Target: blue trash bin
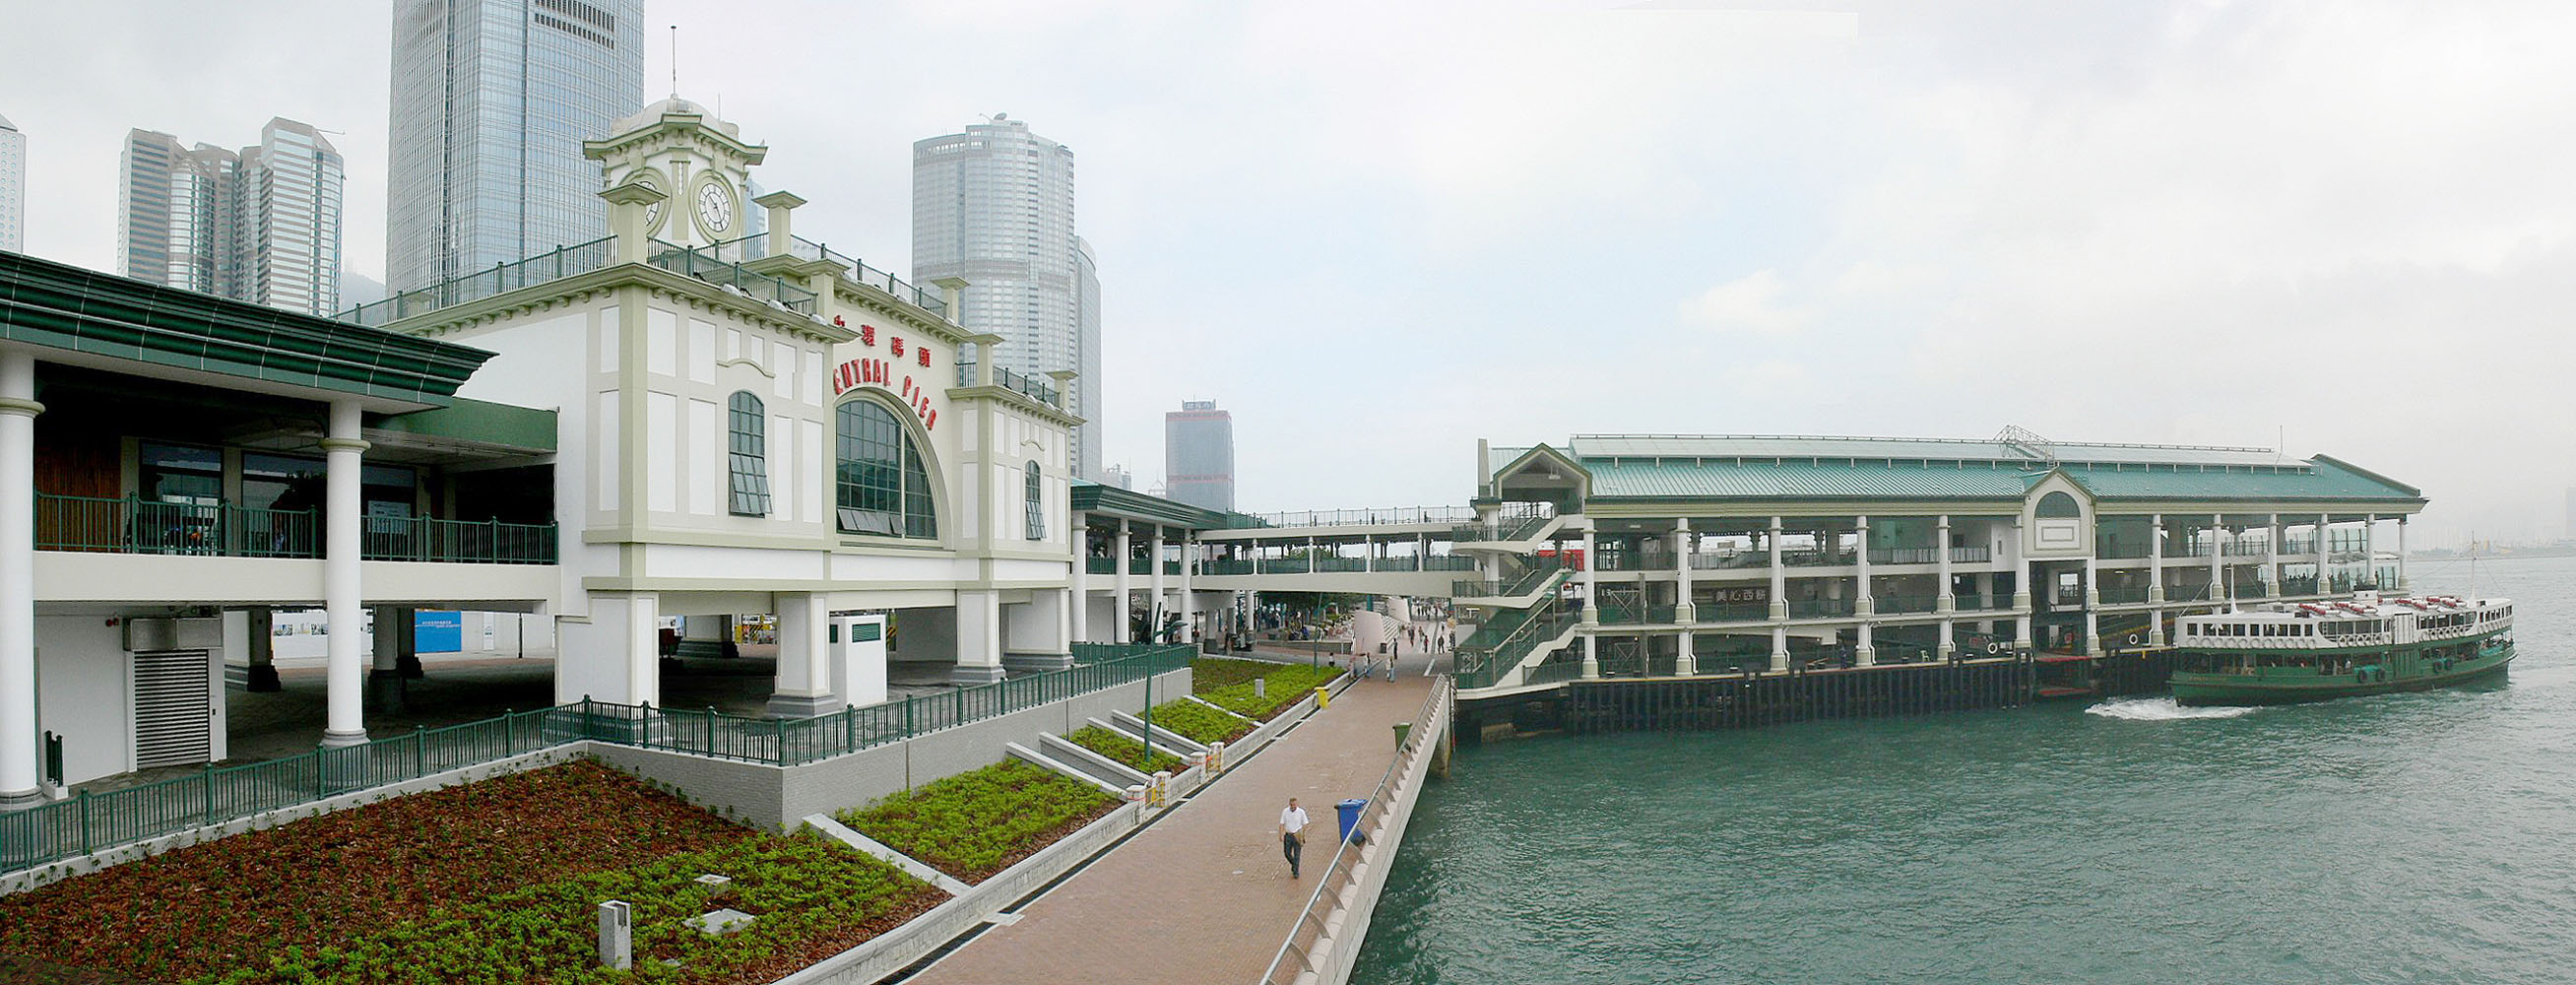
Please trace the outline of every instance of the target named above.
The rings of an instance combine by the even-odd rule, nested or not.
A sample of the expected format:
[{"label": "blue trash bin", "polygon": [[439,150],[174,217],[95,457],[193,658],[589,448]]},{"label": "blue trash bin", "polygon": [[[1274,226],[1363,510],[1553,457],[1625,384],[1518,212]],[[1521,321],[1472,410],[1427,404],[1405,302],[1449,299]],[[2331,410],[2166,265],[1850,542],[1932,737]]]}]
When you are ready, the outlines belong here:
[{"label": "blue trash bin", "polygon": [[1344,842],[1351,841],[1358,826],[1360,813],[1367,803],[1365,799],[1354,798],[1342,800],[1336,805],[1339,817],[1340,836]]}]

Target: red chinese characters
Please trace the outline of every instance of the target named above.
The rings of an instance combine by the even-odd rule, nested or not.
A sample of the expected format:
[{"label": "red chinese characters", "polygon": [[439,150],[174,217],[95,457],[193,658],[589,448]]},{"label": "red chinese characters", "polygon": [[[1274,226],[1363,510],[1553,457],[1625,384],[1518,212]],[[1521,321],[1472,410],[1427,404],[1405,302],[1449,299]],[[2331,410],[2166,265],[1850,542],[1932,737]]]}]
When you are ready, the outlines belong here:
[{"label": "red chinese characters", "polygon": [[864,324],[860,327],[859,338],[861,344],[871,347],[876,345],[876,330],[874,326]]},{"label": "red chinese characters", "polygon": [[903,356],[905,351],[905,341],[901,336],[890,337],[890,351],[894,356],[899,358]]},{"label": "red chinese characters", "polygon": [[931,366],[931,351],[925,347],[916,346],[917,360],[919,365],[924,368]]}]

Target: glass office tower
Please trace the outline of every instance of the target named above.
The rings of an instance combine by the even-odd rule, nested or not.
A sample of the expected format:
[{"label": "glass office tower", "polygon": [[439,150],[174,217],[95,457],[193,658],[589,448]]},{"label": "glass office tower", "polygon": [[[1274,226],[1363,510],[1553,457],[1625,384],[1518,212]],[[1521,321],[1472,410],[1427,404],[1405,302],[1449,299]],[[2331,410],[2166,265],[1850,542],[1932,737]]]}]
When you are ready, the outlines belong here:
[{"label": "glass office tower", "polygon": [[562,246],[596,240],[608,234],[599,167],[583,156],[583,141],[607,136],[615,120],[639,111],[643,104],[643,0],[398,0],[393,21],[386,286],[399,293]]},{"label": "glass office tower", "polygon": [[189,148],[167,133],[130,129],[121,158],[118,272],[130,277],[317,316],[329,316],[338,308],[345,162],[332,144],[310,125],[275,117],[263,127],[261,143],[235,151],[203,143]]}]

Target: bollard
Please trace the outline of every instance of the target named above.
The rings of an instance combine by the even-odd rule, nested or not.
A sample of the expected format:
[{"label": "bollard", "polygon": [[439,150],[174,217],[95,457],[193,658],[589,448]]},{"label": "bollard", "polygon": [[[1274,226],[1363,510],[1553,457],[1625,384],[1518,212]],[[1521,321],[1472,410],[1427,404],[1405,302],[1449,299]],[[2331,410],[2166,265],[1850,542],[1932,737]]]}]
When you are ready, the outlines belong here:
[{"label": "bollard", "polygon": [[1131,784],[1125,788],[1124,800],[1133,803],[1141,803],[1146,800],[1147,788],[1143,785],[1137,785]]},{"label": "bollard", "polygon": [[1266,678],[1255,678],[1252,683],[1256,697],[1266,697]]},{"label": "bollard", "polygon": [[1208,773],[1211,778],[1225,769],[1225,752],[1226,744],[1221,741],[1210,743],[1206,755],[1206,764]]},{"label": "bollard", "polygon": [[1330,690],[1328,685],[1320,685],[1315,688],[1316,707],[1319,711],[1328,707],[1330,698]]},{"label": "bollard", "polygon": [[1157,771],[1152,776],[1151,790],[1149,806],[1156,809],[1160,809],[1169,806],[1169,782],[1172,775],[1167,771]]},{"label": "bollard", "polygon": [[600,964],[604,967],[620,970],[630,970],[632,966],[631,906],[625,902],[612,900],[600,904],[598,908],[598,947]]}]

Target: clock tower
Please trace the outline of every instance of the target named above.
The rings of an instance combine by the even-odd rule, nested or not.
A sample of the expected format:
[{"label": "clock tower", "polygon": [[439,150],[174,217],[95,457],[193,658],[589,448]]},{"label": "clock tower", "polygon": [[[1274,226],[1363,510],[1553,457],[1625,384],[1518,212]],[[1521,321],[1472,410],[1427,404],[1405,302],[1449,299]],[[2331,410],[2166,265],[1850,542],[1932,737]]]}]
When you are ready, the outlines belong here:
[{"label": "clock tower", "polygon": [[767,147],[741,141],[737,125],[715,118],[706,108],[675,95],[616,122],[613,136],[584,143],[585,156],[601,163],[605,188],[633,181],[663,193],[664,201],[648,210],[646,235],[667,243],[696,248],[749,236],[748,168],[763,161]]}]

